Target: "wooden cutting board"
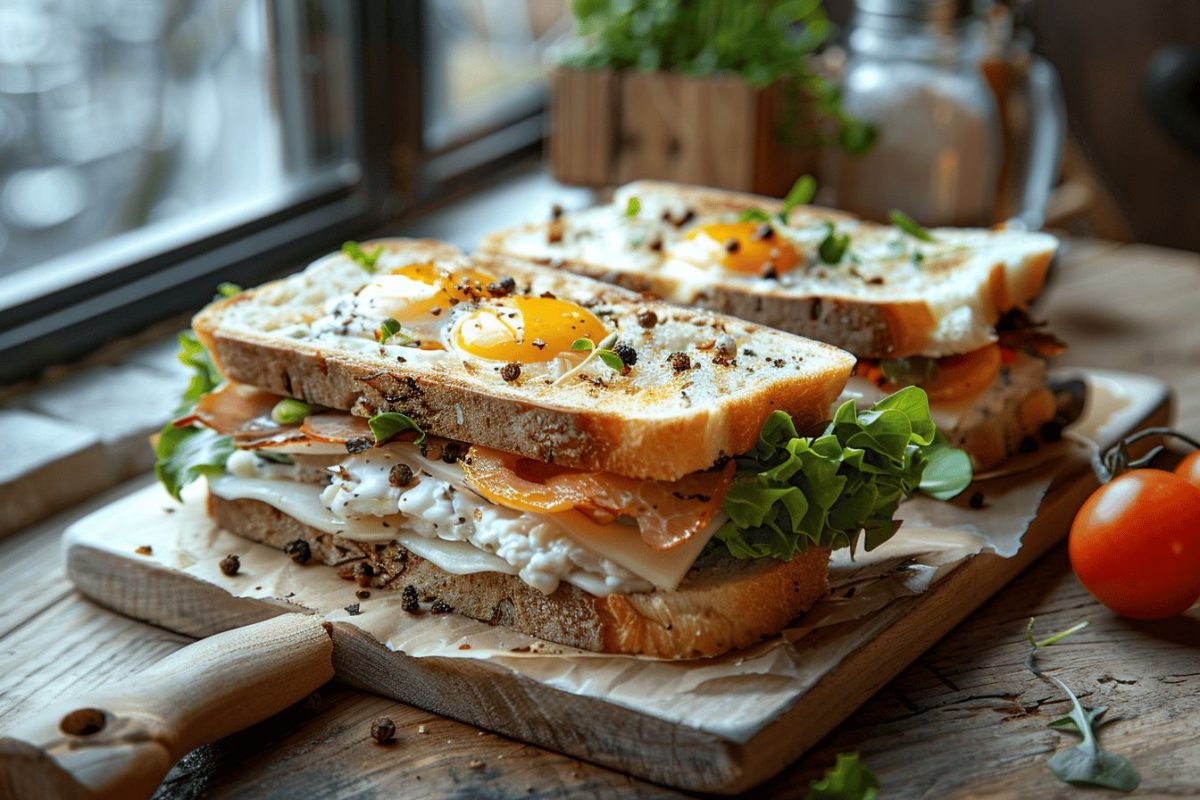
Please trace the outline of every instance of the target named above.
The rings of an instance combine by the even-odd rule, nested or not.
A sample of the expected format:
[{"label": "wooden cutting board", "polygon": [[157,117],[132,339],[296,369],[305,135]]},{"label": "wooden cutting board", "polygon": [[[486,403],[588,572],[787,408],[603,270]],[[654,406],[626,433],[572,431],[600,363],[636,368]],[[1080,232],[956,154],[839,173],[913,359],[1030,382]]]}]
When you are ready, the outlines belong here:
[{"label": "wooden cutting board", "polygon": [[[811,630],[794,644],[782,644],[754,657],[730,656],[718,665],[626,659],[622,678],[660,687],[640,701],[621,684],[589,685],[611,680],[614,658],[562,655],[480,658],[450,649],[415,656],[396,651],[394,635],[381,636],[340,605],[353,603],[354,587],[323,567],[296,568],[282,554],[236,539],[253,568],[235,584],[201,565],[222,557],[235,538],[223,532],[183,548],[167,532],[190,524],[157,487],[140,491],[76,523],[64,536],[67,574],[84,595],[123,614],[191,636],[204,637],[290,612],[320,614],[331,622],[336,673],[343,681],[441,714],[660,783],[692,790],[735,794],[769,778],[809,748],[913,660],[1066,534],[1072,515],[1096,484],[1086,460],[1078,452],[1062,451],[1057,471],[1011,558],[984,552],[967,558],[920,594],[898,597],[862,618]],[[1168,423],[1170,399],[1165,385],[1140,376],[1094,372],[1089,380],[1122,386],[1123,407],[1107,419],[1100,445],[1147,425]],[[345,586],[336,603],[329,591],[311,600],[284,590],[290,580]],[[698,684],[684,696],[687,708],[674,707],[657,696],[686,683]],[[151,545],[155,555],[138,554],[141,545]],[[704,670],[713,670],[712,679],[694,680]],[[479,623],[480,637],[495,634]],[[739,681],[739,669],[754,673]],[[989,482],[976,487],[988,495]]]}]

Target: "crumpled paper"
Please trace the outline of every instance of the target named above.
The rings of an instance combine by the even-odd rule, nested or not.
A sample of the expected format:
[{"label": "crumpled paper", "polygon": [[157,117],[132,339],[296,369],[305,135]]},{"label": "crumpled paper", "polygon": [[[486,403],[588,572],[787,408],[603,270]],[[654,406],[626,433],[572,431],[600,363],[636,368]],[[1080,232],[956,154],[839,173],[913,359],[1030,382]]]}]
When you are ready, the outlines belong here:
[{"label": "crumpled paper", "polygon": [[[741,743],[747,741],[888,622],[880,612],[898,599],[920,594],[971,557],[984,551],[1013,556],[1049,485],[1066,463],[1078,468],[1086,461],[1088,441],[1106,446],[1150,411],[1148,395],[1158,396],[1152,382],[1132,376],[1088,372],[1092,399],[1068,442],[1018,464],[1018,471],[983,482],[967,492],[983,491],[987,507],[973,510],[962,498],[950,504],[917,497],[901,506],[903,525],[897,535],[873,552],[835,552],[830,569],[830,593],[776,639],[713,659],[674,661],[580,651],[456,615],[409,614],[401,611],[398,593],[374,591],[366,601],[355,598],[356,585],[323,566],[299,566],[280,552],[217,529],[204,512],[203,484],[190,487],[180,508],[157,486],[147,487],[78,522],[67,533],[67,546],[79,542],[161,564],[217,585],[236,596],[279,599],[364,631],[392,650],[409,656],[483,659],[555,689],[596,698]],[[240,555],[241,571],[234,577],[222,575],[217,564],[229,552]],[[150,543],[152,555],[135,555],[135,549]],[[814,631],[823,631],[817,643],[806,645]]]}]

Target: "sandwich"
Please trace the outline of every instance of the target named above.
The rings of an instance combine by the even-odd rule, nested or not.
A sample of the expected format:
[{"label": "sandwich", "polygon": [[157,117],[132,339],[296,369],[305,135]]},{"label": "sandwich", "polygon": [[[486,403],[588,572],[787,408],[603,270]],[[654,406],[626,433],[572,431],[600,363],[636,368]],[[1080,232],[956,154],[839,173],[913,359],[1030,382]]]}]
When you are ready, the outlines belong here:
[{"label": "sandwich", "polygon": [[333,567],[371,593],[396,592],[404,613],[453,612],[586,650],[677,658],[713,656],[775,634],[825,593],[830,549],[858,544],[873,548],[896,532],[899,501],[920,489],[949,498],[971,480],[966,456],[938,437],[921,390],[896,393],[866,413],[836,402],[853,368],[854,358],[834,347],[712,312],[674,307],[606,283],[497,256],[468,257],[446,244],[418,239],[348,245],[294,275],[217,299],[195,317],[180,357],[197,370],[178,415],[156,439],[157,475],[174,496],[198,477],[207,479],[207,512],[225,530],[286,552],[296,563]]},{"label": "sandwich", "polygon": [[619,188],[611,204],[565,214],[556,206],[549,220],[498,231],[484,238],[482,251],[515,256],[608,281],[684,305],[698,305],[829,343],[853,353],[858,361],[850,387],[866,404],[908,385],[925,389],[935,418],[953,445],[967,450],[977,469],[993,466],[1015,451],[1030,450],[1061,432],[1054,397],[1046,384],[1046,359],[1062,351],[1064,345],[1027,316],[1025,309],[1041,290],[1058,242],[1048,234],[1006,230],[924,229],[896,211],[893,225],[873,224],[836,211],[806,205],[813,184],[803,179],[785,200],[645,180]]}]

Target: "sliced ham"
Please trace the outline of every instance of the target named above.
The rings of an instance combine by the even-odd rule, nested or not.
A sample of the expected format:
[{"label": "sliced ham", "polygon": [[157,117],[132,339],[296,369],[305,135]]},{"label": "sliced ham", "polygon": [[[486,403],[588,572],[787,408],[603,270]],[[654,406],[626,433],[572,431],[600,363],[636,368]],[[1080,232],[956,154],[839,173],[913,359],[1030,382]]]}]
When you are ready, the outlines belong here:
[{"label": "sliced ham", "polygon": [[468,485],[492,502],[519,510],[553,513],[574,509],[586,514],[596,522],[609,522],[622,515],[636,520],[643,541],[657,550],[670,550],[702,532],[718,511],[731,483],[735,468],[732,461],[720,469],[694,473],[674,482],[635,479],[608,473],[573,470],[479,446],[472,446],[462,465]]}]

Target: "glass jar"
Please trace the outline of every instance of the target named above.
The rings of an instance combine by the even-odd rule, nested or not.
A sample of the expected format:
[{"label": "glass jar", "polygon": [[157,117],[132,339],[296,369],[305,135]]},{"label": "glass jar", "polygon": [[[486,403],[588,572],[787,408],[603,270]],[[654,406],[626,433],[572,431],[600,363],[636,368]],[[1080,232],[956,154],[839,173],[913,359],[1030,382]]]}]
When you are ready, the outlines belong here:
[{"label": "glass jar", "polygon": [[837,202],[840,207],[869,218],[884,220],[891,209],[901,209],[924,225],[989,225],[993,217],[1002,147],[996,102],[979,65],[985,42],[981,20],[972,15],[970,0],[856,0],[856,13],[848,35],[849,54],[842,80],[842,98],[846,112],[877,125],[880,134],[870,151],[860,156],[840,155],[837,173]]}]

